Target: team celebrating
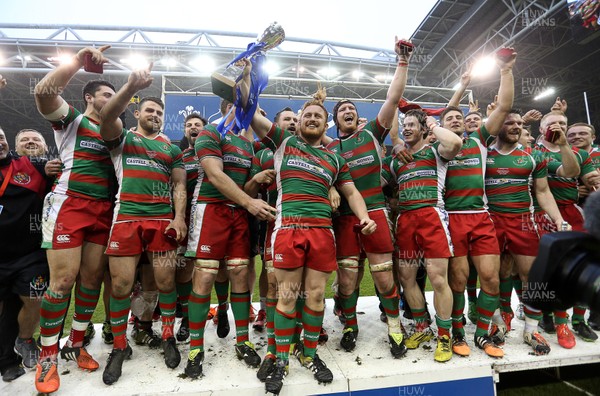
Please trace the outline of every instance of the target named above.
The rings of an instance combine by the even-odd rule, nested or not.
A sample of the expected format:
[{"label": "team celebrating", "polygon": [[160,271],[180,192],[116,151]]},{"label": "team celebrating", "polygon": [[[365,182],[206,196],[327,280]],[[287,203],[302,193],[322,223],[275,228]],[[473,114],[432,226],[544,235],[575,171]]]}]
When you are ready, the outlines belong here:
[{"label": "team celebrating", "polygon": [[[136,126],[126,129],[123,116],[135,95],[152,84],[151,67],[134,71],[118,91],[106,80],[90,80],[83,89],[85,112],[80,112],[59,94],[84,64],[86,56],[100,66],[110,46],[82,48],[70,63],[54,68],[34,89],[38,112],[52,125],[60,162],[48,161],[42,177],[54,179],[52,190],[44,196],[38,191],[42,238],[49,268],[49,283],[39,306],[40,349],[30,334],[18,337],[15,348],[27,368],[35,368],[35,389],[44,394],[60,389],[59,360],[74,360],[82,370],[94,371],[103,366],[86,351],[91,321],[104,283],[106,314],[102,339],[114,346],[103,368],[102,381],[109,386],[120,379],[124,362],[133,357],[126,331],[132,314],[135,344],[163,349],[165,366],[177,370],[182,360],[178,344],[189,343],[184,372],[191,380],[202,376],[205,354],[204,334],[207,321],[216,321],[218,337],[225,338],[230,331],[227,312],[230,306],[235,322],[235,357],[256,370],[268,393],[280,394],[293,356],[321,383],[333,382],[333,374],[316,350],[328,337],[323,325],[326,285],[334,272],[334,311],[342,325],[339,345],[348,353],[360,342],[388,342],[392,358],[401,358],[429,340],[438,340],[433,356],[436,363],[471,354],[470,343],[493,359],[504,357],[503,345],[515,315],[525,321],[523,340],[536,356],[550,354],[550,345],[537,329],[546,314],[562,348],[573,348],[578,338],[591,343],[599,337],[586,321],[584,307],[574,307],[570,319],[566,311],[542,312],[524,303],[513,313],[510,298],[513,289],[528,291],[528,276],[543,233],[584,229],[580,203],[600,186],[600,151],[594,146],[595,128],[587,123],[568,124],[565,101],[558,98],[548,113],[513,109],[515,50],[507,47],[495,55],[500,72],[499,94],[483,115],[473,102],[466,116],[458,105],[471,79],[469,70],[462,75],[460,87],[445,109],[438,112],[407,105],[403,98],[413,46],[396,38],[397,67],[375,120],[360,119],[355,103],[346,99],[336,102],[331,112],[338,137],[326,136],[330,111],[325,107],[326,93],[322,88],[297,113],[288,106],[270,120],[258,105],[248,129],[234,130],[236,107],[246,108],[250,100],[252,62],[243,59],[238,102],[221,104],[222,124],[213,126],[199,113],[188,114],[183,123],[187,146],[182,150],[163,133],[164,103],[157,97],[142,97],[134,111]],[[360,337],[357,306],[365,266],[369,266],[388,333],[371,341]],[[261,306],[256,319],[251,301],[255,281],[254,256],[259,253],[264,267],[259,279]],[[255,330],[267,332],[266,356],[258,356],[248,330],[253,321]],[[70,299],[75,305],[71,331],[64,347],[58,345]],[[4,133],[0,130],[2,180],[12,177],[2,161],[10,157]],[[469,295],[468,317],[477,327],[470,340],[465,331],[465,289]],[[433,289],[434,318],[430,315],[424,292],[425,276]],[[407,332],[400,319],[400,305],[413,323]],[[160,315],[161,334],[152,331],[152,316]],[[213,285],[220,300],[216,311],[210,307]],[[531,124],[540,121],[538,142],[531,137]],[[176,330],[176,306],[182,307],[183,319]],[[394,147],[387,157],[384,141],[390,136]]]}]

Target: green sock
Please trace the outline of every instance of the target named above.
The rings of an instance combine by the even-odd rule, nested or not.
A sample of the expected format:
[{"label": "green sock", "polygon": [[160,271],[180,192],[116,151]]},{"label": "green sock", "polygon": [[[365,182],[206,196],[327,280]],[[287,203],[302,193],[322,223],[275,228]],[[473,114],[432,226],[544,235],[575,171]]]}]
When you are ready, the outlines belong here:
[{"label": "green sock", "polygon": [[192,282],[191,282],[180,283],[176,283],[176,289],[178,298],[182,308],[182,312],[183,318],[189,318],[189,299],[192,289]]},{"label": "green sock", "polygon": [[200,351],[204,351],[204,333],[206,321],[210,307],[211,294],[203,295],[199,295],[192,291],[189,300],[189,319],[190,341],[190,350],[196,349],[200,349]]},{"label": "green sock", "polygon": [[75,309],[70,336],[71,346],[75,347],[79,347],[83,346],[84,339],[88,324],[90,321],[95,310],[99,297],[100,289],[94,290],[86,288],[80,284],[76,289],[75,298]]},{"label": "green sock", "polygon": [[356,332],[358,328],[356,313],[356,307],[359,293],[356,289],[353,293],[348,296],[345,296],[341,294],[339,295],[339,299],[343,314],[346,319],[345,328],[351,328]]},{"label": "green sock", "polygon": [[126,332],[127,328],[127,322],[131,305],[131,299],[129,295],[127,295],[121,298],[114,297],[111,292],[110,301],[110,308],[111,326],[114,338],[113,347],[116,349],[125,349],[127,346]]},{"label": "green sock", "polygon": [[481,289],[477,302],[477,309],[478,315],[477,326],[475,336],[482,336],[488,333],[489,326],[493,315],[499,302],[499,295],[497,294],[493,295],[486,292],[485,290]]},{"label": "green sock", "polygon": [[276,354],[276,346],[274,326],[275,308],[277,303],[277,299],[271,299],[267,298],[266,303],[266,308],[267,330],[267,334],[268,342],[267,353]]},{"label": "green sock", "polygon": [[218,310],[222,310],[227,308],[226,307],[229,291],[229,281],[227,280],[224,282],[219,282],[215,281],[214,286],[217,297],[218,303]]},{"label": "green sock", "polygon": [[[452,291],[453,299],[453,305],[451,317],[452,323],[452,333],[455,334],[460,335],[464,337],[465,333],[463,325],[463,320],[465,303],[465,299],[464,292],[459,293]],[[437,322],[437,315],[436,320]]]},{"label": "green sock", "polygon": [[387,291],[382,293],[378,293],[380,302],[383,307],[385,313],[387,317],[391,318],[395,318],[399,316],[399,298],[396,286],[394,284],[391,289]]},{"label": "green sock", "polygon": [[177,297],[177,293],[175,289],[174,289],[169,292],[167,292],[160,290],[159,293],[159,306],[161,311],[162,331],[162,341],[166,340],[174,336],[174,326],[176,306]]},{"label": "green sock", "polygon": [[249,341],[248,331],[250,300],[250,292],[248,291],[241,293],[231,293],[231,304],[236,326],[236,341],[237,345],[243,344],[244,342]]},{"label": "green sock", "polygon": [[446,335],[446,336],[450,337],[450,330],[452,326],[452,319],[450,318],[446,319],[442,319],[436,315],[435,318],[436,324],[438,328],[438,336],[442,336]]},{"label": "green sock", "polygon": [[511,303],[512,285],[512,280],[511,276],[506,278],[500,278],[500,307],[502,312],[507,312],[512,313]]},{"label": "green sock", "polygon": [[276,309],[274,317],[276,346],[276,354],[278,359],[287,362],[289,361],[289,355],[290,345],[296,323],[296,314],[295,310],[288,312],[283,312],[277,309]]},{"label": "green sock", "polygon": [[54,356],[58,355],[58,342],[59,335],[65,314],[68,308],[69,296],[63,296],[48,289],[45,293],[42,300],[40,312],[40,333],[42,345],[41,357],[39,358]]},{"label": "green sock", "polygon": [[296,301],[295,310],[296,314],[295,329],[292,339],[291,343],[295,344],[299,342],[301,334],[303,329],[302,322],[302,314],[305,303],[305,298],[299,296]]},{"label": "green sock", "polygon": [[311,309],[305,304],[302,317],[303,318],[304,336],[304,356],[314,358],[323,321],[324,311],[315,311]]}]

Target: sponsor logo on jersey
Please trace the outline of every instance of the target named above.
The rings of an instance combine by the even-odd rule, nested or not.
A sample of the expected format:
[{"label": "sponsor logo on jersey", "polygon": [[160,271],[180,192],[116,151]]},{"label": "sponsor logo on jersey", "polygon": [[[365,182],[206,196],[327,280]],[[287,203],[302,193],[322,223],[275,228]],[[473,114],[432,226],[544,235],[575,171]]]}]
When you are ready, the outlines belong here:
[{"label": "sponsor logo on jersey", "polygon": [[[353,151],[347,151],[349,152],[345,152],[341,154],[342,157],[346,159],[352,158],[354,154]],[[335,148],[337,149],[337,147]],[[337,152],[337,150],[335,151]]]},{"label": "sponsor logo on jersey", "polygon": [[486,160],[486,164],[491,165],[495,163],[495,159],[493,158],[488,157]]},{"label": "sponsor logo on jersey", "polygon": [[369,156],[362,157],[355,160],[349,161],[348,160],[347,165],[351,168],[359,166],[367,165],[373,163],[375,160],[373,155],[367,155]]},{"label": "sponsor logo on jersey", "polygon": [[282,262],[283,260],[283,254],[275,254],[275,261]]},{"label": "sponsor logo on jersey", "polygon": [[251,166],[251,160],[243,158],[238,157],[234,155],[228,154],[227,154],[223,156],[223,162],[226,163],[231,163],[235,164],[240,165],[245,168],[250,168]]},{"label": "sponsor logo on jersey", "polygon": [[149,158],[153,159],[159,154],[155,151],[149,150],[146,150],[146,154],[147,154]]},{"label": "sponsor logo on jersey", "polygon": [[480,162],[479,158],[469,158],[471,159],[459,160],[453,160],[448,163],[448,166],[479,166]]},{"label": "sponsor logo on jersey", "polygon": [[209,245],[201,245],[200,247],[200,251],[204,253],[210,253],[211,251],[211,246]]},{"label": "sponsor logo on jersey", "polygon": [[80,147],[83,148],[106,152],[107,150],[106,146],[100,143],[95,141],[85,140],[81,140],[79,144]]},{"label": "sponsor logo on jersey", "polygon": [[397,183],[399,184],[411,179],[418,177],[431,177],[436,176],[436,171],[434,170],[418,170],[413,172],[412,172],[402,175],[400,175],[397,179]]},{"label": "sponsor logo on jersey", "polygon": [[26,173],[22,172],[17,172],[13,177],[13,181],[18,184],[25,185],[30,183],[31,179],[30,175]]},{"label": "sponsor logo on jersey", "polygon": [[414,169],[416,167],[416,163],[415,162],[411,162],[411,163],[406,164],[406,168],[409,169]]},{"label": "sponsor logo on jersey", "polygon": [[524,180],[503,178],[495,179],[493,179],[489,178],[485,180],[485,185],[494,185],[513,184],[519,184],[523,182],[523,181]]},{"label": "sponsor logo on jersey", "polygon": [[331,183],[333,178],[322,168],[313,164],[307,162],[301,159],[289,158],[287,162],[287,166],[292,167],[299,168],[305,170],[309,172],[323,177],[327,179]]},{"label": "sponsor logo on jersey", "polygon": [[171,172],[170,171],[167,167],[162,164],[158,163],[153,160],[149,160],[140,158],[132,157],[130,157],[126,159],[126,165],[137,166],[141,166],[155,168],[160,170],[167,174]]},{"label": "sponsor logo on jersey", "polygon": [[509,169],[507,168],[498,168],[497,171],[497,173],[501,175],[505,175],[509,174]]},{"label": "sponsor logo on jersey", "polygon": [[70,241],[70,236],[67,234],[60,234],[62,235],[57,235],[56,239],[57,243],[69,243]]},{"label": "sponsor logo on jersey", "polygon": [[109,248],[112,249],[118,250],[119,248],[119,242],[113,241],[111,243],[110,241]]},{"label": "sponsor logo on jersey", "polygon": [[189,162],[191,163],[185,163],[184,167],[186,171],[190,171],[197,170],[199,164],[197,163],[193,163]]}]

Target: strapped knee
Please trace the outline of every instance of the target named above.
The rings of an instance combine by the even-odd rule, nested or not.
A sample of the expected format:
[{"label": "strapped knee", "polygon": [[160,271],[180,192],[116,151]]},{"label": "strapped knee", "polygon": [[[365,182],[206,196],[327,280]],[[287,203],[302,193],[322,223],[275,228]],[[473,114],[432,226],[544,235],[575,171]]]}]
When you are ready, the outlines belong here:
[{"label": "strapped knee", "polygon": [[219,260],[199,259],[195,259],[194,264],[195,268],[201,271],[209,273],[215,275],[218,273],[219,267]]},{"label": "strapped knee", "polygon": [[347,257],[337,261],[338,263],[339,269],[348,270],[346,271],[354,272],[358,272],[359,266],[358,257]]},{"label": "strapped knee", "polygon": [[237,258],[239,259],[230,259],[226,260],[226,265],[227,271],[229,271],[240,268],[247,267],[249,264],[249,259],[241,259]]},{"label": "strapped knee", "polygon": [[274,269],[273,260],[269,260],[264,263],[266,271],[270,274],[270,273],[274,273]]},{"label": "strapped knee", "polygon": [[377,264],[369,264],[371,272],[380,272],[391,271],[393,267],[393,262],[392,260]]}]

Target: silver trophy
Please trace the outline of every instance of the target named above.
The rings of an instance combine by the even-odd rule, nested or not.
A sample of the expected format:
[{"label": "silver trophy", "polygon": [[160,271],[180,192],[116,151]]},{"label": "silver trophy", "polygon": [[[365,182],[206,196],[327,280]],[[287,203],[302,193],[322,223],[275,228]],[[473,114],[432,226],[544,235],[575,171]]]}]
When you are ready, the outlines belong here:
[{"label": "silver trophy", "polygon": [[213,93],[234,104],[236,96],[236,79],[243,73],[243,67],[237,66],[236,62],[244,58],[251,59],[259,54],[263,54],[267,51],[279,45],[285,38],[285,33],[283,29],[277,22],[273,22],[257,39],[255,43],[249,45],[247,50],[243,52],[222,71],[216,72],[211,75],[211,83]]}]

